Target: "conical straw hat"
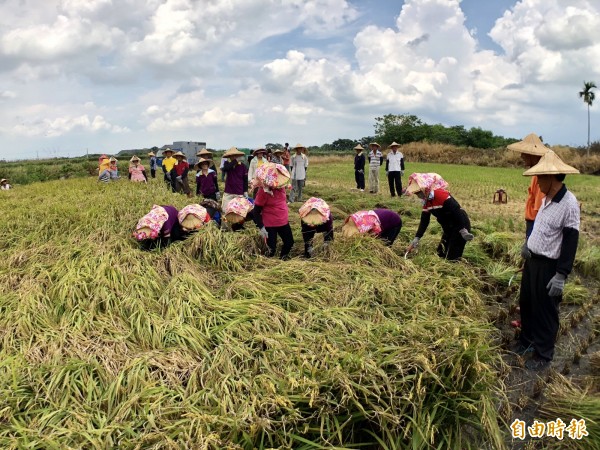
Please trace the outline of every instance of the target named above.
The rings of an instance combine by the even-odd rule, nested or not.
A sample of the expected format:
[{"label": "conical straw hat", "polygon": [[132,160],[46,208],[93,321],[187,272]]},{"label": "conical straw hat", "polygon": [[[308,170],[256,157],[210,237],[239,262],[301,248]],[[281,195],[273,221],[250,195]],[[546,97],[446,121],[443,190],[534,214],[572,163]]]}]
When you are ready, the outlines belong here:
[{"label": "conical straw hat", "polygon": [[560,174],[576,174],[580,173],[579,170],[563,162],[553,150],[548,150],[546,154],[541,157],[540,162],[523,173],[524,176],[543,175]]},{"label": "conical straw hat", "polygon": [[318,210],[313,208],[308,214],[301,219],[304,223],[308,225],[315,226],[320,225],[326,222],[327,220]]},{"label": "conical straw hat", "polygon": [[202,148],[197,154],[196,152],[196,156],[207,157],[212,157],[212,153],[205,148]]},{"label": "conical straw hat", "polygon": [[225,219],[228,223],[235,224],[241,223],[245,221],[245,218],[237,213],[230,212],[225,215]]},{"label": "conical straw hat", "polygon": [[347,237],[351,237],[361,233],[360,232],[355,222],[351,218],[347,220],[347,221],[342,227],[342,236]]},{"label": "conical straw hat", "polygon": [[531,133],[522,140],[522,141],[508,145],[507,148],[510,150],[515,151],[520,153],[524,153],[532,155],[543,156],[549,150],[535,133]]},{"label": "conical straw hat", "polygon": [[241,156],[245,156],[245,154],[237,149],[236,147],[232,147],[229,149],[222,155],[224,158]]},{"label": "conical straw hat", "polygon": [[360,145],[362,144],[358,144],[358,145],[354,147],[354,150],[364,150],[364,148]]}]

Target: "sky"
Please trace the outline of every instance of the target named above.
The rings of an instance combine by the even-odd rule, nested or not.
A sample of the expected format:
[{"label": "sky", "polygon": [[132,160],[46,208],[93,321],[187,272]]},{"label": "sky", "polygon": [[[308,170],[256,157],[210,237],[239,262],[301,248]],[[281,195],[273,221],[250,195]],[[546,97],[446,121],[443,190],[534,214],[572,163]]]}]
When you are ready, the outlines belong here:
[{"label": "sky", "polygon": [[[587,144],[587,105],[577,96],[586,80],[600,85],[600,0],[83,0],[0,0],[0,159],[70,156],[160,146],[178,141],[206,141],[208,148],[255,147],[269,143],[299,143],[309,146],[374,135],[375,118],[387,114],[415,114],[426,123],[486,128],[501,136],[521,138],[534,131],[550,144],[582,146]],[[591,106],[591,141],[600,140],[599,104]]]}]

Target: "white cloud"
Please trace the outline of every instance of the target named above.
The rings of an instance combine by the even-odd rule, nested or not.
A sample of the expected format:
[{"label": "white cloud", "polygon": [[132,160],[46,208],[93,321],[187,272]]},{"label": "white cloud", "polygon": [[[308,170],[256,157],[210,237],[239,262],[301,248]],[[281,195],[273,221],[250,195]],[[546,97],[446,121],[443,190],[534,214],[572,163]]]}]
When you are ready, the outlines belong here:
[{"label": "white cloud", "polygon": [[0,99],[13,99],[17,97],[16,93],[12,91],[8,90],[4,91],[0,91]]},{"label": "white cloud", "polygon": [[176,114],[168,113],[163,116],[152,121],[147,128],[150,131],[169,131],[211,126],[216,127],[244,127],[254,124],[254,116],[250,113],[240,113],[232,111],[227,112],[218,107],[216,107],[207,111],[193,115],[177,116]]},{"label": "white cloud", "polygon": [[58,117],[51,119],[41,119],[36,121],[24,122],[13,127],[12,132],[13,134],[32,137],[35,136],[56,137],[64,135],[76,130],[92,132],[96,132],[105,131],[113,133],[122,133],[130,131],[128,128],[110,124],[101,115],[96,115],[91,119],[87,114],[75,117],[70,116]]}]

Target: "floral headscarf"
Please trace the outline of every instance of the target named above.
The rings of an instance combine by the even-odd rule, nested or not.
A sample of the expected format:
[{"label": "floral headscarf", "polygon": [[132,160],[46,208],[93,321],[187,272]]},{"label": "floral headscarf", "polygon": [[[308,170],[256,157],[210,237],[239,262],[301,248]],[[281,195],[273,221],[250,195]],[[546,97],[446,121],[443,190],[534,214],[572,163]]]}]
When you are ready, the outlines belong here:
[{"label": "floral headscarf", "polygon": [[435,190],[440,189],[445,189],[448,187],[448,183],[437,173],[414,173],[409,176],[408,185],[409,186],[412,184],[416,184],[424,194],[425,198],[429,198],[430,194]]},{"label": "floral headscarf", "polygon": [[379,218],[373,210],[367,211],[359,211],[349,216],[345,221],[352,220],[356,224],[357,228],[361,234],[371,232],[377,235],[381,233],[381,226]]},{"label": "floral headscarf", "polygon": [[330,212],[330,208],[328,204],[323,200],[319,198],[312,197],[306,201],[299,210],[300,218],[306,217],[314,208],[324,217],[326,221],[329,216]]},{"label": "floral headscarf", "polygon": [[[274,189],[282,188],[289,184],[290,175],[287,169],[282,164],[265,163],[256,169],[255,176],[254,187],[260,187]],[[279,176],[281,174],[288,178],[284,183],[280,183]]]},{"label": "floral headscarf", "polygon": [[237,197],[230,200],[225,209],[224,214],[226,215],[230,213],[234,213],[240,216],[245,218],[249,211],[253,209],[253,204],[249,200],[244,197]]},{"label": "floral headscarf", "polygon": [[[157,239],[163,226],[169,217],[167,211],[162,206],[154,205],[149,213],[140,219],[137,224],[133,236],[139,241],[147,239]],[[151,232],[149,233],[138,231],[143,228],[150,228]]]},{"label": "floral headscarf", "polygon": [[192,215],[199,219],[202,222],[196,226],[195,229],[198,229],[205,223],[211,220],[206,208],[198,204],[190,204],[181,209],[178,213],[178,220],[181,225],[188,215]]}]

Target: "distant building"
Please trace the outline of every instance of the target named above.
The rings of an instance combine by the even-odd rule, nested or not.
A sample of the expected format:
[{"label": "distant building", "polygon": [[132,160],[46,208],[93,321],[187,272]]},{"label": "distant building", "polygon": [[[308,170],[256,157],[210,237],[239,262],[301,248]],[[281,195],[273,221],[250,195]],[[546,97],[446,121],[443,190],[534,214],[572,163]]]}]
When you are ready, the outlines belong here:
[{"label": "distant building", "polygon": [[180,151],[185,154],[189,164],[194,165],[198,159],[196,155],[202,148],[206,148],[206,142],[186,141],[175,141],[171,147],[172,150],[176,151]]}]

